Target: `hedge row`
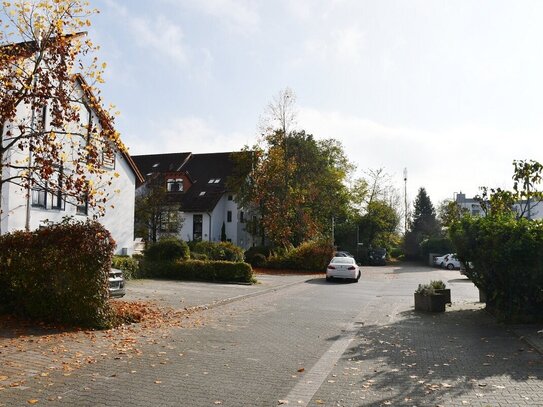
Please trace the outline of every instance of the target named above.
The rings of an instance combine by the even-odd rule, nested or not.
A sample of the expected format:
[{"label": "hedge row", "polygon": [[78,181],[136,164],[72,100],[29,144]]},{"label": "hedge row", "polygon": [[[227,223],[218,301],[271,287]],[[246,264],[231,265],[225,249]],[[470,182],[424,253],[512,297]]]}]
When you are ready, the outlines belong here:
[{"label": "hedge row", "polygon": [[31,232],[15,232],[0,236],[0,305],[4,312],[17,313],[27,317],[45,321],[71,324],[79,326],[101,328],[110,326],[112,312],[108,302],[108,275],[115,244],[109,232],[97,222],[66,222]]},{"label": "hedge row", "polygon": [[455,246],[458,258],[467,266],[466,273],[476,286],[485,292],[487,297],[487,307],[503,320],[513,322],[528,321],[538,319],[543,321],[543,223],[539,221],[532,221],[522,218],[518,220],[508,216],[494,217],[478,218],[466,217],[450,227],[450,236]]},{"label": "hedge row", "polygon": [[241,262],[217,261],[212,261],[192,260],[169,262],[144,260],[141,264],[143,272],[146,277],[154,277],[181,280],[211,281],[218,282],[241,282],[254,283],[253,270],[249,264]]},{"label": "hedge row", "polygon": [[119,255],[115,255],[112,259],[112,267],[123,271],[123,275],[126,280],[134,279],[139,277],[139,262],[134,258],[129,256]]},{"label": "hedge row", "polygon": [[242,262],[244,259],[244,253],[242,249],[230,242],[220,242],[198,241],[190,241],[189,245],[191,252],[191,257],[199,257],[204,256],[206,257],[200,259],[221,260],[235,262]]},{"label": "hedge row", "polygon": [[267,268],[299,270],[324,272],[334,253],[334,249],[332,245],[329,241],[321,240],[309,241],[303,243],[299,246],[288,250],[281,250],[273,252],[262,265]]}]

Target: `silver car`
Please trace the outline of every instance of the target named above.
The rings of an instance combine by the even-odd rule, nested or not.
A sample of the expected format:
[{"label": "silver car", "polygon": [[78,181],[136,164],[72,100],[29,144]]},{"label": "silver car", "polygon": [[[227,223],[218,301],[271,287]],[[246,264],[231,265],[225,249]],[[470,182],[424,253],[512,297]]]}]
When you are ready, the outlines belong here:
[{"label": "silver car", "polygon": [[125,294],[125,281],[123,275],[123,271],[115,268],[111,268],[109,275],[109,289],[110,297],[123,297]]}]

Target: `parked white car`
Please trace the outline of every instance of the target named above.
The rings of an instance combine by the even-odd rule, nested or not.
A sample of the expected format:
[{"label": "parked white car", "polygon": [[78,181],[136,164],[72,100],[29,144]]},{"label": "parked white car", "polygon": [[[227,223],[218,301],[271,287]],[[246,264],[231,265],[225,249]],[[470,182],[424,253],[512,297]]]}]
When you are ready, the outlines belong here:
[{"label": "parked white car", "polygon": [[450,254],[452,255],[448,255],[448,256],[443,267],[444,267],[450,270],[456,269],[460,269],[462,265],[460,261],[458,260],[454,254]]},{"label": "parked white car", "polygon": [[440,267],[445,267],[447,261],[449,256],[452,256],[452,254],[445,254],[447,255],[439,256],[434,258],[434,265]]},{"label": "parked white car", "polygon": [[334,257],[330,262],[327,268],[326,273],[326,280],[330,281],[335,278],[343,279],[347,279],[354,280],[356,283],[360,279],[361,271],[354,258],[348,257]]}]

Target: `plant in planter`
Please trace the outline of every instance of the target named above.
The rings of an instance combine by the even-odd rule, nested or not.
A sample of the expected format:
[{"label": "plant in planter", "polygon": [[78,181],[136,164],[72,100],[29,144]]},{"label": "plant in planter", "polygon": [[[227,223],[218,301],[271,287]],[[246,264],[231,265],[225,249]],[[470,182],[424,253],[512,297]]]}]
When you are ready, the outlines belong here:
[{"label": "plant in planter", "polygon": [[443,294],[445,298],[445,303],[447,304],[451,304],[451,290],[446,288],[446,286],[444,282],[440,280],[435,280],[437,281],[431,281],[429,286],[433,287],[434,291],[438,294]]},{"label": "plant in planter", "polygon": [[436,312],[445,312],[445,295],[436,293],[435,289],[429,284],[420,284],[414,294],[415,306],[415,311]]}]

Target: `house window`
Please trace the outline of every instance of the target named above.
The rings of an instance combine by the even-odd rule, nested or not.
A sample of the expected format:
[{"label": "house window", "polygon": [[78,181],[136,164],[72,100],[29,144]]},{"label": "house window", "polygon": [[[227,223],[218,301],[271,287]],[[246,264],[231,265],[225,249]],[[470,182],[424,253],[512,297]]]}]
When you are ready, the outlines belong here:
[{"label": "house window", "polygon": [[244,223],[245,222],[244,213],[243,211],[240,211],[240,223]]},{"label": "house window", "polygon": [[209,180],[208,183],[211,184],[216,184],[220,182],[220,178],[213,178]]},{"label": "house window", "polygon": [[229,194],[231,195],[228,195],[228,200],[231,201],[233,200],[233,195]]},{"label": "house window", "polygon": [[201,241],[202,239],[203,223],[203,215],[199,214],[194,214],[193,217],[193,240],[197,241]]},{"label": "house window", "polygon": [[178,220],[178,211],[173,209],[168,209],[162,212],[161,217],[160,228],[161,232],[177,232],[179,223]]},{"label": "house window", "polygon": [[168,192],[182,192],[183,190],[183,180],[181,179],[168,179],[167,182],[167,188]]},{"label": "house window", "polygon": [[201,191],[199,194],[199,196],[204,196],[206,193],[206,191]]},{"label": "house window", "polygon": [[105,168],[111,169],[115,169],[115,151],[110,147],[105,147],[102,151],[102,163]]},{"label": "house window", "polygon": [[60,167],[57,171],[56,178],[56,182],[53,182],[50,189],[51,191],[52,200],[51,207],[52,209],[63,210],[65,209],[65,201],[64,196],[62,192],[63,188],[63,167]]},{"label": "house window", "polygon": [[36,187],[32,189],[32,206],[35,207],[40,207],[45,208],[46,206],[46,200],[47,192],[45,188],[41,187]]},{"label": "house window", "polygon": [[88,205],[89,201],[87,192],[83,192],[78,200],[78,203],[76,207],[76,214],[79,215],[88,215]]},{"label": "house window", "polygon": [[232,211],[227,211],[227,222],[232,222]]}]

